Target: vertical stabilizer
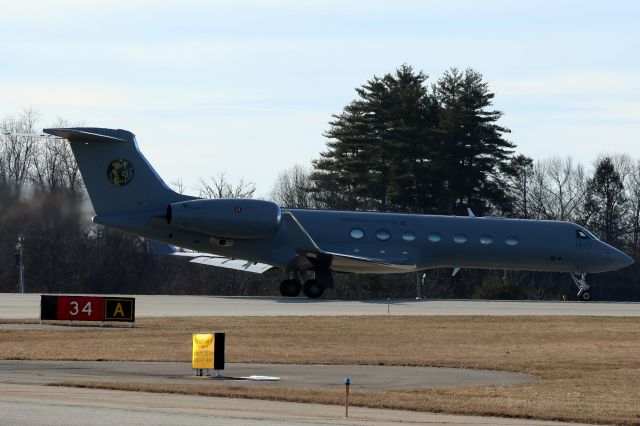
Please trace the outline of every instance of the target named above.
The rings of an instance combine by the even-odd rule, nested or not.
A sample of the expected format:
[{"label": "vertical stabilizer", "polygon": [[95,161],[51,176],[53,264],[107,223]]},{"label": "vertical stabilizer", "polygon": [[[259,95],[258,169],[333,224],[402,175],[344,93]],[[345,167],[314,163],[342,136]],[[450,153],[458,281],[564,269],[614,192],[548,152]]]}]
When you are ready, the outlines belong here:
[{"label": "vertical stabilizer", "polygon": [[119,129],[91,128],[82,127],[78,128],[60,128],[44,129],[45,133],[68,139],[77,162],[94,209],[97,215],[106,215],[128,213],[139,211],[154,211],[163,212],[169,203],[192,198],[175,193],[165,184],[138,149],[134,134],[128,131]]}]

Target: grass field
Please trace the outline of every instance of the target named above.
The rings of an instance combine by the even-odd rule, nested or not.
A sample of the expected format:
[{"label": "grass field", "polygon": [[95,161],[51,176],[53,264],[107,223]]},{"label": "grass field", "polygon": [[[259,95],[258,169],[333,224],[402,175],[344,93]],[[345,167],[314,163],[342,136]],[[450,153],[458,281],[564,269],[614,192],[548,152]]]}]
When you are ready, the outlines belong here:
[{"label": "grass field", "polygon": [[[515,371],[538,375],[542,380],[530,384],[464,388],[407,390],[357,391],[351,400],[357,405],[455,413],[509,416],[605,423],[640,424],[640,321],[633,318],[566,317],[426,317],[377,316],[373,317],[248,317],[146,318],[139,321],[135,329],[74,327],[65,329],[0,330],[0,359],[190,361],[192,332],[226,331],[226,362],[309,363],[444,366]],[[341,403],[342,389],[330,390],[230,386],[132,385],[74,383],[75,386],[95,386],[161,392],[172,392],[310,402]]]}]

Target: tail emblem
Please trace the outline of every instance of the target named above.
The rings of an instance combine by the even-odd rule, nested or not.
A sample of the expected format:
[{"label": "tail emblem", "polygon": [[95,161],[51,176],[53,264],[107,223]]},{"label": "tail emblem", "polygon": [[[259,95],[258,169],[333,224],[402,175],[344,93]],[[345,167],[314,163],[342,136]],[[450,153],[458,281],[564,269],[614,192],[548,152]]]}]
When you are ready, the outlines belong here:
[{"label": "tail emblem", "polygon": [[134,173],[134,167],[128,160],[124,159],[115,159],[108,165],[107,172],[108,181],[117,186],[123,186],[129,183],[133,179]]}]

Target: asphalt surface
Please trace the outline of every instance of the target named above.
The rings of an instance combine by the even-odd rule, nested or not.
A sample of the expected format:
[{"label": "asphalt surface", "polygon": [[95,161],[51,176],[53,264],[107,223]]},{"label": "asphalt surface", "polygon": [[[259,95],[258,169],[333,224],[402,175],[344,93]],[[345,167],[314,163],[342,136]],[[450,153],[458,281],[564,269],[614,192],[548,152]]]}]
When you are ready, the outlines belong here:
[{"label": "asphalt surface", "polygon": [[[345,377],[350,377],[354,389],[387,389],[430,388],[501,385],[506,384],[529,383],[538,379],[534,376],[525,374],[497,371],[445,368],[388,366],[346,365],[297,365],[275,364],[226,364],[221,378],[194,377],[190,363],[148,362],[123,362],[37,361],[0,360],[0,383],[27,384],[37,384],[58,383],[66,381],[90,381],[128,383],[156,383],[195,384],[205,386],[243,385],[278,386],[302,388],[334,388],[342,385]],[[268,382],[243,379],[250,376],[266,376],[277,377],[281,380]]]},{"label": "asphalt surface", "polygon": [[350,407],[348,419],[344,417],[344,407],[268,401],[129,392],[103,390],[49,387],[32,385],[0,384],[0,412],[2,416],[0,422],[4,425],[17,425],[40,426],[44,424],[53,426],[94,425],[188,425],[192,426],[209,425],[258,425],[262,426],[281,425],[463,425],[562,425],[564,423],[489,417],[459,416],[395,410],[388,410]]},{"label": "asphalt surface", "polygon": [[[271,297],[234,297],[139,295],[136,298],[136,317],[192,316],[291,316],[310,315],[325,316],[348,315],[532,315],[619,316],[640,316],[640,303],[580,302],[499,301],[453,300],[391,300],[389,304],[386,300],[343,300]],[[1,293],[0,298],[0,319],[34,319],[39,317],[40,294],[13,294]]]}]

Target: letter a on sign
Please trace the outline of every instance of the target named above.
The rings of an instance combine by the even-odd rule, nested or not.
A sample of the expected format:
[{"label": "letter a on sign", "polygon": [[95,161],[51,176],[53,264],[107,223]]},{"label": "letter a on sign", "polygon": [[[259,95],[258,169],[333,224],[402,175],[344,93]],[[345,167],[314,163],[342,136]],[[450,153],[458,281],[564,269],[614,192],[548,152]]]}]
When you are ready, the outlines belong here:
[{"label": "letter a on sign", "polygon": [[105,321],[134,321],[134,298],[107,298],[105,302]]},{"label": "letter a on sign", "polygon": [[116,307],[114,311],[113,316],[114,317],[118,316],[125,317],[125,316],[122,305],[121,303],[117,303]]}]

